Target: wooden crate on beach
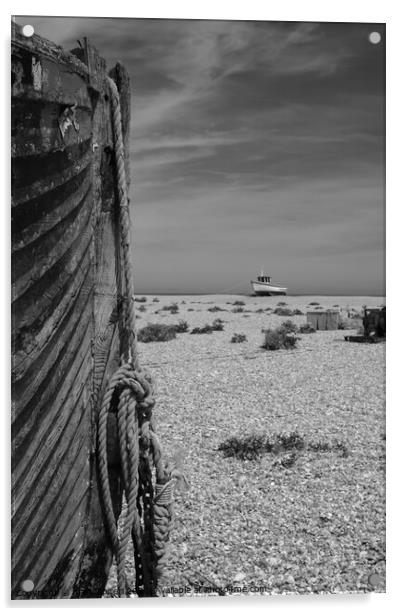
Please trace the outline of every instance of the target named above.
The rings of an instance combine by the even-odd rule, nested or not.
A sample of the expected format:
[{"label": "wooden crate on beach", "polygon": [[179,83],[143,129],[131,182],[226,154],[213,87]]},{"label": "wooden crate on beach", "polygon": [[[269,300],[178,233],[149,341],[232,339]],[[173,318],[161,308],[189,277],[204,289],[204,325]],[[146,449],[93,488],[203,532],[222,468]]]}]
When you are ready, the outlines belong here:
[{"label": "wooden crate on beach", "polygon": [[338,329],[339,319],[340,314],[338,310],[330,309],[325,310],[316,310],[307,312],[307,323],[308,323],[317,330],[334,330]]}]

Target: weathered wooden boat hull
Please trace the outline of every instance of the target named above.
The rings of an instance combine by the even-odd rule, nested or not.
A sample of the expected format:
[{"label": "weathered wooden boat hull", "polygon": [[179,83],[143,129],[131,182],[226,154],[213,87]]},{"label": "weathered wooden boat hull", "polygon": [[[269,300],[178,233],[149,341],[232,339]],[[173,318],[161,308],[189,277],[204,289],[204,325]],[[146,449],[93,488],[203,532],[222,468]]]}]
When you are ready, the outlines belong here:
[{"label": "weathered wooden boat hull", "polygon": [[[111,552],[98,491],[95,451],[97,414],[105,384],[117,365],[120,351],[118,298],[124,293],[120,276],[120,247],[117,233],[113,166],[111,160],[112,137],[105,63],[87,42],[75,56],[36,36],[27,40],[13,24],[12,39],[12,410],[12,598],[93,597],[102,595],[111,561]],[[118,66],[114,73],[120,89],[128,90],[125,72]],[[123,106],[123,128],[128,136],[129,106],[126,100]],[[118,508],[119,495],[116,487],[115,502]]]}]

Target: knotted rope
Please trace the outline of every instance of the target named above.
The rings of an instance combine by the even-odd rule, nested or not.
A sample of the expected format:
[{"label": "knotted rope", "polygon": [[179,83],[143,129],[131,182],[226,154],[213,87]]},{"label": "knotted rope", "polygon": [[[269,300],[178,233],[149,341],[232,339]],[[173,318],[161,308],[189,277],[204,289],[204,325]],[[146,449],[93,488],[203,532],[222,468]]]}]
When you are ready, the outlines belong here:
[{"label": "knotted rope", "polygon": [[[107,526],[116,562],[119,596],[127,596],[127,583],[125,565],[127,548],[131,538],[133,543],[136,575],[135,586],[138,596],[152,596],[156,594],[157,580],[161,573],[166,557],[166,547],[172,523],[173,491],[176,481],[182,478],[181,474],[163,461],[161,448],[152,424],[152,412],[155,402],[151,377],[140,368],[135,325],[133,275],[130,254],[130,225],[123,139],[119,93],[114,81],[108,77],[111,103],[119,212],[119,226],[125,287],[124,318],[125,345],[121,365],[113,375],[104,394],[98,421],[98,456],[100,485]],[[112,412],[116,417],[123,492],[126,500],[125,516],[119,533],[119,522],[114,512],[109,475],[107,450],[108,418]],[[154,467],[156,480],[154,499],[153,476]]]}]

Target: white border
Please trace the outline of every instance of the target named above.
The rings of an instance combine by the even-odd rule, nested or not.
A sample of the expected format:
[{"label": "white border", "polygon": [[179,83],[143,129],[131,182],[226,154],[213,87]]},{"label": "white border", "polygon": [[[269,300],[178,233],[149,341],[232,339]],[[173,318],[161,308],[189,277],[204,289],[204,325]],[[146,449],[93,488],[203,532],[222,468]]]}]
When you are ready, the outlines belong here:
[{"label": "white border", "polygon": [[344,21],[367,22],[385,22],[390,14],[395,14],[393,3],[386,0],[379,2],[358,0],[353,2],[349,0],[339,0],[335,3],[323,3],[317,0],[290,0],[275,3],[262,0],[249,0],[245,3],[235,3],[228,0],[204,0],[198,4],[179,0],[170,0],[166,2],[155,0],[151,3],[135,4],[129,2],[117,1],[110,3],[81,2],[76,0],[58,4],[50,1],[38,0],[34,3],[16,0],[10,4],[12,14],[52,15],[69,16],[150,17],[200,19],[248,19],[302,21],[327,21],[340,22]]},{"label": "white border", "polygon": [[401,408],[398,384],[400,369],[397,354],[400,349],[398,337],[402,312],[399,269],[402,225],[400,219],[402,174],[401,153],[401,33],[402,27],[401,10],[393,0],[361,1],[342,0],[332,3],[315,0],[290,0],[275,2],[252,0],[237,3],[218,0],[203,0],[199,4],[175,0],[155,1],[151,4],[114,1],[110,3],[88,2],[73,0],[57,4],[53,1],[9,2],[2,3],[1,27],[4,31],[4,74],[2,103],[8,121],[1,123],[2,137],[2,149],[3,195],[1,229],[4,234],[1,244],[2,295],[5,301],[2,305],[3,348],[2,381],[3,403],[2,408],[4,445],[3,469],[7,469],[4,487],[7,495],[2,502],[9,502],[9,378],[10,370],[9,349],[10,313],[9,308],[10,268],[9,213],[10,167],[9,104],[9,60],[10,14],[90,16],[284,20],[289,21],[386,22],[387,26],[387,299],[388,325],[387,358],[387,433],[388,437],[387,478],[387,522],[388,532],[387,593],[382,595],[358,596],[282,597],[258,599],[239,598],[156,600],[127,601],[99,600],[34,602],[21,604],[8,601],[9,589],[9,530],[10,508],[2,508],[2,526],[7,538],[3,543],[0,577],[2,602],[6,609],[41,611],[45,608],[71,610],[76,614],[102,609],[128,608],[137,612],[144,610],[149,614],[158,611],[170,616],[173,612],[191,609],[197,613],[207,609],[239,613],[248,608],[257,612],[269,610],[286,614],[297,610],[298,614],[317,613],[362,612],[376,615],[380,609],[392,610],[398,599],[401,544],[400,535],[401,517],[399,463],[395,453],[401,449]]}]

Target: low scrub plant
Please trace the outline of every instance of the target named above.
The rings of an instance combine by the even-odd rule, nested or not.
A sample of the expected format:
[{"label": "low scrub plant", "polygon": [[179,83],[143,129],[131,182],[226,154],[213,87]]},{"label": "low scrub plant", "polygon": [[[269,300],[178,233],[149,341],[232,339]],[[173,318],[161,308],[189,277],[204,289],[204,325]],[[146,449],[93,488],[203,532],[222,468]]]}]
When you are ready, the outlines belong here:
[{"label": "low scrub plant", "polygon": [[187,321],[183,320],[180,320],[178,324],[173,325],[172,327],[174,327],[177,333],[184,333],[188,332],[189,327]]},{"label": "low scrub plant", "polygon": [[165,324],[155,323],[148,323],[147,325],[139,330],[137,335],[138,341],[146,343],[153,342],[163,342],[171,340],[175,338],[177,331],[175,326]]},{"label": "low scrub plant", "polygon": [[282,301],[281,301],[277,303],[277,306],[286,306],[287,304],[286,302]]},{"label": "low scrub plant", "polygon": [[145,305],[141,304],[138,308],[138,310],[142,312],[146,311],[147,307]]},{"label": "low scrub plant", "polygon": [[268,329],[264,331],[264,340],[262,346],[263,349],[270,350],[291,349],[296,347],[297,343],[297,338],[294,332],[291,332],[281,326],[274,329]]},{"label": "low scrub plant", "polygon": [[244,308],[241,306],[235,306],[232,310],[233,313],[242,313],[244,312]]},{"label": "low scrub plant", "polygon": [[224,322],[222,319],[218,318],[216,320],[215,318],[212,324],[213,330],[214,331],[223,331],[224,327]]},{"label": "low scrub plant", "polygon": [[304,312],[297,308],[293,310],[293,315],[296,316],[300,315],[304,315]]},{"label": "low scrub plant", "polygon": [[293,321],[289,320],[285,320],[287,321],[283,321],[280,327],[280,329],[284,329],[287,333],[296,333],[298,328],[296,324]]},{"label": "low scrub plant", "polygon": [[293,314],[294,314],[292,310],[288,308],[280,306],[274,309],[273,313],[279,316],[293,316]]},{"label": "low scrub plant", "polygon": [[190,332],[190,334],[208,334],[213,332],[213,329],[211,325],[206,324],[202,327],[197,327],[193,328]]},{"label": "low scrub plant", "polygon": [[206,324],[202,327],[197,327],[193,329],[190,333],[193,334],[207,334],[211,333],[215,331],[222,331],[224,328],[224,324],[222,320],[218,318],[219,319],[215,319],[211,325],[207,324]]},{"label": "low scrub plant", "polygon": [[237,300],[233,302],[233,305],[236,306],[244,306],[245,304],[245,302],[241,300]]},{"label": "low scrub plant", "polygon": [[171,313],[172,314],[177,314],[179,310],[179,307],[177,303],[175,302],[171,303],[173,304],[166,305],[159,309],[162,311],[166,311]]},{"label": "low scrub plant", "polygon": [[215,305],[215,306],[210,307],[207,309],[209,312],[213,312],[224,311],[224,309],[220,307]]},{"label": "low scrub plant", "polygon": [[317,452],[319,453],[324,452],[333,452],[338,453],[341,457],[345,458],[349,456],[350,454],[348,447],[342,442],[338,440],[332,442],[322,441],[310,442],[307,447],[309,451]]},{"label": "low scrub plant", "polygon": [[298,330],[298,333],[305,334],[315,333],[316,331],[316,330],[309,322],[301,324]]},{"label": "low scrub plant", "polygon": [[246,335],[237,333],[234,333],[231,339],[231,343],[241,343],[246,341],[247,340]]},{"label": "low scrub plant", "polygon": [[267,453],[279,454],[283,452],[298,451],[304,449],[305,445],[304,438],[296,432],[282,433],[273,435],[259,434],[253,434],[243,437],[232,437],[224,441],[218,446],[218,450],[223,452],[224,457],[233,457],[243,460],[254,460]]},{"label": "low scrub plant", "polygon": [[315,301],[313,301],[308,304],[311,306],[318,306],[320,305],[319,302]]},{"label": "low scrub plant", "polygon": [[133,300],[136,302],[143,303],[147,301],[147,299],[144,295],[143,297],[137,297]]},{"label": "low scrub plant", "polygon": [[286,433],[277,433],[272,435],[266,434],[252,434],[240,437],[231,437],[222,442],[218,447],[218,451],[223,452],[223,457],[234,457],[241,460],[255,460],[266,454],[281,455],[280,465],[288,468],[294,465],[299,455],[306,453],[335,453],[344,458],[350,455],[349,451],[346,445],[340,441],[336,440],[332,442],[322,441],[308,442],[307,439],[296,431]]},{"label": "low scrub plant", "polygon": [[218,446],[218,450],[223,452],[224,457],[234,457],[241,460],[254,460],[258,458],[269,450],[267,447],[269,441],[267,435],[260,435],[254,434],[242,438],[234,437],[227,439]]}]

